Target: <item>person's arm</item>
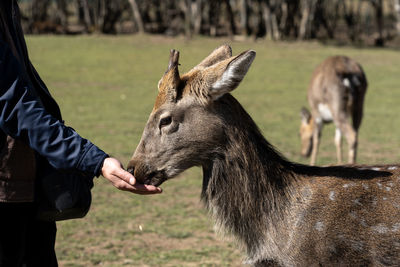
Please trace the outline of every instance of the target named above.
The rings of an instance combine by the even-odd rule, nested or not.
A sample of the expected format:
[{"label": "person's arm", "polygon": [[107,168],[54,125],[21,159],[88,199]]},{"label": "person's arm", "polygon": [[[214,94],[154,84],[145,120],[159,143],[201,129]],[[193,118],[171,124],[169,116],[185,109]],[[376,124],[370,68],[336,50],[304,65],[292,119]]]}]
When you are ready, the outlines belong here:
[{"label": "person's arm", "polygon": [[120,189],[138,193],[148,192],[153,193],[157,193],[161,191],[155,187],[140,185],[133,186],[128,184],[130,182],[135,184],[135,180],[133,176],[124,170],[119,162],[115,159],[109,158],[108,155],[88,140],[81,137],[71,128],[66,126],[60,121],[52,116],[46,111],[39,98],[30,87],[31,86],[25,79],[19,62],[12,53],[7,44],[0,41],[0,129],[7,134],[15,138],[22,140],[43,157],[47,159],[52,166],[57,169],[71,170],[73,169],[93,176],[97,176],[101,174],[115,186]]},{"label": "person's arm", "polygon": [[21,66],[6,44],[0,43],[0,128],[7,134],[14,138],[21,139],[42,156],[46,158],[53,167],[57,169],[74,169],[94,176],[99,174],[101,167],[102,160],[108,156],[102,151],[87,140],[79,136],[73,129],[66,126],[60,121],[49,114],[43,106],[39,98],[34,92],[22,74]]}]

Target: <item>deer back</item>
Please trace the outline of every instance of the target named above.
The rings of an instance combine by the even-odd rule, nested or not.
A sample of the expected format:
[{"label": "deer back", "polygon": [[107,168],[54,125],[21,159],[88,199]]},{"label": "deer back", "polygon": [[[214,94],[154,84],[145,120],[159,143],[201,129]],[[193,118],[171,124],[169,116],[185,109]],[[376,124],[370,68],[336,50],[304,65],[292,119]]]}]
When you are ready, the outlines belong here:
[{"label": "deer back", "polygon": [[[367,81],[362,67],[354,60],[345,56],[334,56],[328,58],[317,67],[313,73],[308,91],[308,99],[312,115],[317,118],[327,121],[331,121],[342,112],[351,115],[358,107],[358,102],[363,100],[367,86]],[[331,114],[328,111],[324,113],[327,108]]]}]

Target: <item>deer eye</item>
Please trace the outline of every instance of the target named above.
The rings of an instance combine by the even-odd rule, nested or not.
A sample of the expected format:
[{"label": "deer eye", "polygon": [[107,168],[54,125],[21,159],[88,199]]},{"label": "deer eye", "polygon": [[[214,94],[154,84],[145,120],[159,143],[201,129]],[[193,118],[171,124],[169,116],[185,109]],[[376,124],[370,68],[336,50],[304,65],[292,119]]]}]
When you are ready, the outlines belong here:
[{"label": "deer eye", "polygon": [[161,128],[170,124],[171,124],[172,120],[171,116],[166,116],[168,117],[161,118],[159,123],[159,127],[161,130]]}]

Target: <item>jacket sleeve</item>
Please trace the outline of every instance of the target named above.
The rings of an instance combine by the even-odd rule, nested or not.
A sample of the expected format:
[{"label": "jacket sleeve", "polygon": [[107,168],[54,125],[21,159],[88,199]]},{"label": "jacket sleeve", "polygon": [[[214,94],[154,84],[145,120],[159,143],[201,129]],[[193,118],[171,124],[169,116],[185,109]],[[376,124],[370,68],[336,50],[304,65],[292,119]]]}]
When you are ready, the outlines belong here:
[{"label": "jacket sleeve", "polygon": [[52,116],[46,111],[39,98],[23,74],[22,67],[7,45],[0,41],[0,129],[7,134],[14,138],[23,140],[26,143],[34,150],[49,161],[52,166],[57,169],[70,170],[76,170],[94,176],[98,176],[103,162],[108,155],[88,140],[81,137],[71,128],[66,126],[60,121]]}]

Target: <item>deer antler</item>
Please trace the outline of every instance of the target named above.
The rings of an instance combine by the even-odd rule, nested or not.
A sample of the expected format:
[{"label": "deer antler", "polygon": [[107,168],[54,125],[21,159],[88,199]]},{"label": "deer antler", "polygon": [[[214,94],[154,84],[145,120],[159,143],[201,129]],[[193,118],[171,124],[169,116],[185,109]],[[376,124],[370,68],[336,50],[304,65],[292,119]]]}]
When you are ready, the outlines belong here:
[{"label": "deer antler", "polygon": [[175,50],[176,49],[171,49],[170,52],[170,56],[167,70],[166,72],[170,71],[174,67],[179,65],[178,60],[179,62],[179,51]]}]

